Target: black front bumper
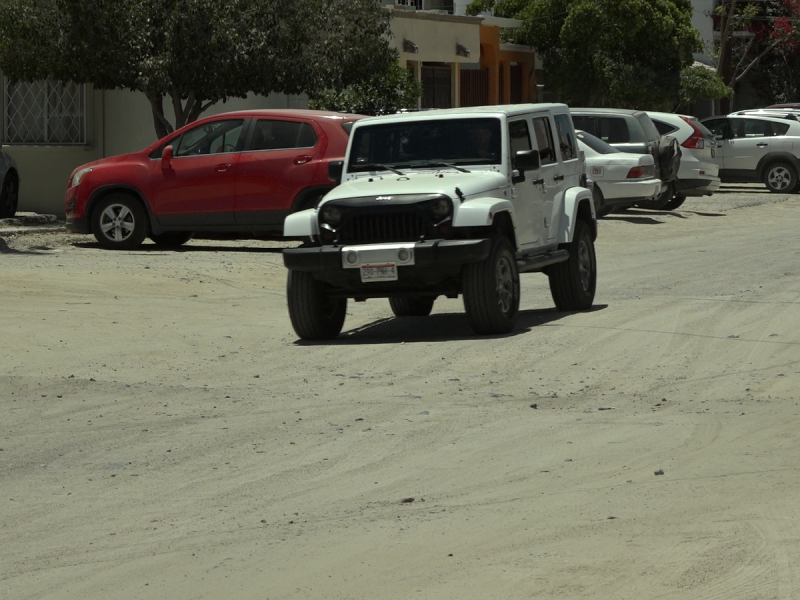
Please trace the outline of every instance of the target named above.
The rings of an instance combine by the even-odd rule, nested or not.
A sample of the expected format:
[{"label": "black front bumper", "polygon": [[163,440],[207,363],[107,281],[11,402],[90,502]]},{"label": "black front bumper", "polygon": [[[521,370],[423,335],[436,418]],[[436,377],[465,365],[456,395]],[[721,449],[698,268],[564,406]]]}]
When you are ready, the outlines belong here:
[{"label": "black front bumper", "polygon": [[[360,268],[343,268],[341,247],[330,246],[283,249],[284,264],[289,270],[313,272],[313,278],[329,285],[328,293],[334,296],[362,298],[415,294],[454,295],[459,293],[462,265],[482,261],[488,257],[491,249],[491,241],[487,239],[471,240],[435,240],[415,243],[414,248],[414,265],[397,265],[398,277],[396,281],[362,282]],[[358,244],[344,247],[359,249]]]},{"label": "black front bumper", "polygon": [[[414,247],[415,265],[410,267],[402,267],[408,269],[458,265],[481,261],[488,257],[491,246],[490,239],[479,239],[477,240],[436,240],[428,242],[417,242]],[[345,270],[342,266],[342,246],[323,246],[317,247],[283,249],[284,264],[288,269],[300,271],[324,271],[340,269]]]}]

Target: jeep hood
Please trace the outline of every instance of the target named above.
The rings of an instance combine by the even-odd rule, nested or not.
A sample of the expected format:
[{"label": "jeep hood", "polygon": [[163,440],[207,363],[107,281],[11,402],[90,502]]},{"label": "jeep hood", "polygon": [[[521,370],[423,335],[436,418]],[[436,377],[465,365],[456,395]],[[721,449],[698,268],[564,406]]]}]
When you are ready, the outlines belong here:
[{"label": "jeep hood", "polygon": [[507,179],[499,172],[481,171],[466,173],[448,170],[446,171],[407,172],[404,176],[383,172],[377,175],[363,177],[342,183],[327,194],[323,202],[348,198],[365,197],[380,195],[386,196],[412,194],[429,194],[440,193],[455,199],[457,195],[454,189],[458,188],[465,197],[474,197],[508,185]]}]

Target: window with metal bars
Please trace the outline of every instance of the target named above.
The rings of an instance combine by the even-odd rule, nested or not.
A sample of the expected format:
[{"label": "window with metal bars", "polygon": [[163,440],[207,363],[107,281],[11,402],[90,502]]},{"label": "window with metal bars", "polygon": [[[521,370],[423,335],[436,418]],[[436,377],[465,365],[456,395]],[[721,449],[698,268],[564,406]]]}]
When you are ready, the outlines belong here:
[{"label": "window with metal bars", "polygon": [[61,82],[50,79],[32,82],[12,82],[4,77],[3,109],[4,107],[2,142],[6,144],[29,144],[82,145],[86,143],[86,85],[69,82]]}]

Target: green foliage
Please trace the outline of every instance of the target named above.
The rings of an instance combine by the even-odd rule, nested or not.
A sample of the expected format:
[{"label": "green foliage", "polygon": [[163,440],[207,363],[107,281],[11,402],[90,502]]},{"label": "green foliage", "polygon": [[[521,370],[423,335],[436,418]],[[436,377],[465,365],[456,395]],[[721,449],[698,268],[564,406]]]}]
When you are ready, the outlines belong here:
[{"label": "green foliage", "polygon": [[699,100],[715,100],[729,96],[733,91],[723,83],[721,78],[715,71],[704,66],[695,65],[681,69],[680,77],[679,106],[687,107]]},{"label": "green foliage", "polygon": [[681,68],[691,65],[693,51],[700,49],[699,33],[691,26],[691,5],[689,0],[496,0],[475,0],[469,10],[475,10],[492,4],[495,15],[521,19],[525,24],[514,33],[514,41],[533,47],[544,61],[546,87],[573,105],[652,109],[675,105],[678,101]]},{"label": "green foliage", "polygon": [[321,90],[311,97],[309,103],[310,108],[364,114],[392,113],[400,109],[415,108],[422,91],[421,83],[412,77],[406,69],[393,62],[385,72],[377,75],[368,80],[352,84],[340,90],[332,89]]},{"label": "green foliage", "polygon": [[4,0],[0,6],[0,67],[10,79],[29,81],[47,77],[91,84],[100,89],[124,88],[144,92],[152,105],[156,131],[161,136],[174,129],[164,116],[163,99],[170,99],[176,116],[175,128],[194,120],[209,106],[232,97],[243,97],[252,92],[266,95],[273,92],[314,94],[323,89],[341,90],[385,72],[396,57],[389,45],[389,14],[378,0],[156,0]]}]

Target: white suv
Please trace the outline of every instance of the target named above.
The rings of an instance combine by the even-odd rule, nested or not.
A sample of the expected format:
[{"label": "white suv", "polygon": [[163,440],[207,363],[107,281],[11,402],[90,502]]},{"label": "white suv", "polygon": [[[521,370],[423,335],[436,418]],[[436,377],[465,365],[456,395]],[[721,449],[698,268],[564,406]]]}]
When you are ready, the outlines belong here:
[{"label": "white suv", "polygon": [[326,195],[317,208],[291,214],[284,222],[284,236],[307,240],[303,247],[283,250],[284,263],[289,270],[287,288],[289,314],[296,333],[303,339],[336,338],[344,324],[347,299],[387,298],[396,317],[429,316],[437,296],[463,297],[468,322],[478,334],[508,333],[515,326],[520,302],[520,272],[543,272],[548,276],[552,296],[559,311],[585,310],[592,306],[596,284],[595,240],[597,229],[591,191],[587,189],[583,154],[579,151],[568,107],[562,104],[525,104],[451,109],[368,118],[354,123],[344,162],[330,165],[329,176],[342,183]]},{"label": "white suv", "polygon": [[720,165],[719,176],[723,183],[746,182],[763,182],[772,193],[788,193],[797,191],[800,168],[800,120],[790,113],[785,116],[749,113],[702,119],[702,123],[718,138],[717,159]]},{"label": "white suv", "polygon": [[681,147],[681,158],[677,178],[673,183],[673,197],[662,209],[667,210],[674,210],[683,204],[687,196],[699,196],[710,195],[720,188],[719,166],[716,156],[717,143],[713,135],[696,117],[671,113],[655,112],[647,111],[661,135],[670,135],[676,138]]}]

